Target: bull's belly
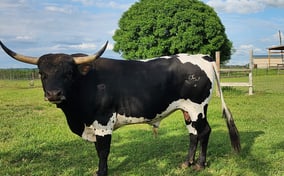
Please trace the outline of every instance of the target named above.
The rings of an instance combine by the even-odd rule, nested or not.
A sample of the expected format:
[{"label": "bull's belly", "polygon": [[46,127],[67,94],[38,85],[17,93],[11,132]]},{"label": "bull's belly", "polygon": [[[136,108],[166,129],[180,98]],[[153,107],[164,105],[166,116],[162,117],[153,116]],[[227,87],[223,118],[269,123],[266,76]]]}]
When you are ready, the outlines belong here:
[{"label": "bull's belly", "polygon": [[155,125],[153,126],[158,127],[160,123],[161,119],[162,120],[175,111],[179,109],[184,109],[185,105],[183,104],[187,103],[188,105],[188,100],[180,99],[182,100],[175,101],[168,105],[167,109],[160,113],[157,113],[155,117],[153,118],[143,117],[139,117],[125,116],[127,115],[117,113],[116,116],[116,122],[114,128],[114,130],[121,127],[125,125],[135,124],[146,123],[150,125]]},{"label": "bull's belly", "polygon": [[82,134],[82,138],[87,140],[91,142],[96,142],[96,135],[103,136],[112,134],[113,131],[123,126],[127,125],[136,124],[147,123],[152,125],[157,124],[161,121],[156,118],[152,119],[148,119],[144,117],[131,117],[116,113],[114,113],[110,119],[107,125],[102,125],[100,124],[96,121],[94,121],[92,125],[88,126],[85,126],[84,130]]},{"label": "bull's belly", "polygon": [[82,134],[82,138],[92,142],[96,142],[96,135],[100,136],[111,135],[114,130],[125,125],[144,123],[146,123],[158,127],[161,121],[162,120],[170,114],[175,111],[180,109],[189,112],[190,117],[191,115],[191,120],[195,121],[194,117],[197,117],[199,113],[203,113],[203,108],[205,104],[207,104],[209,99],[204,101],[202,104],[198,104],[191,101],[189,100],[181,99],[171,103],[167,108],[167,109],[162,112],[157,114],[154,118],[150,119],[146,117],[136,117],[126,116],[122,114],[117,113],[113,113],[108,122],[105,126],[101,124],[96,120],[89,126],[85,126],[85,128]]}]

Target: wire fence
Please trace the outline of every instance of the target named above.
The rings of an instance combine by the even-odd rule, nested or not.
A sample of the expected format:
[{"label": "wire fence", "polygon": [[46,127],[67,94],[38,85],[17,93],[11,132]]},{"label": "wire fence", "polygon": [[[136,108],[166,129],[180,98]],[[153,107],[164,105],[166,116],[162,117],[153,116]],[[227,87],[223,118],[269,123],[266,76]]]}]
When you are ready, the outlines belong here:
[{"label": "wire fence", "polygon": [[39,73],[38,69],[0,69],[0,80],[32,80],[39,79]]}]

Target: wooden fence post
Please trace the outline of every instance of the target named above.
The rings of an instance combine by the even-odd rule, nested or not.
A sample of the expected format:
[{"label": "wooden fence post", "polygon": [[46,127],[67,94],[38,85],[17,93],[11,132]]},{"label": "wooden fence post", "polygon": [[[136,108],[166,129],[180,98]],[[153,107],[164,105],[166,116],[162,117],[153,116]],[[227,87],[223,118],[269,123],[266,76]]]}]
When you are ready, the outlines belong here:
[{"label": "wooden fence post", "polygon": [[[218,50],[215,54],[217,69],[218,71],[217,75],[220,81],[221,88],[222,87],[235,87],[244,86],[249,88],[249,95],[253,95],[253,80],[252,76],[253,64],[253,57],[252,50],[250,54],[249,65],[249,69],[221,69],[220,66],[220,53]],[[248,82],[221,82],[221,75],[220,77],[221,71],[224,72],[247,72],[250,74],[248,75],[249,79]],[[220,95],[217,88],[216,91],[216,95],[219,96],[221,96]]]},{"label": "wooden fence post", "polygon": [[[216,51],[215,54],[216,63],[217,67],[217,76],[220,81],[220,51]],[[220,95],[217,87],[216,89],[216,94],[219,98]],[[221,81],[220,82],[221,84]]]},{"label": "wooden fence post", "polygon": [[250,53],[250,57],[249,70],[250,68],[249,77],[249,95],[253,95],[253,78],[252,74],[253,70],[253,50],[251,50]]}]

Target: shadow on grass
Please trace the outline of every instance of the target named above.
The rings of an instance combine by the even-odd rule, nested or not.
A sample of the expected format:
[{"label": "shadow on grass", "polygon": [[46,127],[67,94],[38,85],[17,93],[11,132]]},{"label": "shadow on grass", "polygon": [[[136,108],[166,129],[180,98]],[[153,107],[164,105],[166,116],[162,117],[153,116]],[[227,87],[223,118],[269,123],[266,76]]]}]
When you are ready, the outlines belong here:
[{"label": "shadow on grass", "polygon": [[[265,133],[262,131],[253,131],[251,132],[241,132],[242,148],[243,146],[242,151],[240,157],[246,162],[240,162],[238,163],[240,168],[246,168],[250,170],[258,175],[268,175],[264,173],[267,172],[268,172],[270,167],[269,168],[270,163],[266,163],[265,159],[264,161],[265,156],[256,157],[256,156],[252,154],[252,149],[250,148],[254,145],[256,138],[257,138]],[[264,159],[259,159],[262,158]]]},{"label": "shadow on grass", "polygon": [[[242,149],[240,155],[236,155],[232,154],[229,142],[227,131],[214,131],[210,139],[208,150],[208,162],[212,164],[206,169],[198,174],[190,169],[180,169],[179,166],[184,160],[187,154],[188,142],[188,135],[174,135],[162,133],[157,139],[153,139],[153,136],[146,130],[130,130],[128,135],[119,134],[119,132],[115,132],[112,145],[111,152],[109,159],[109,175],[186,175],[190,174],[205,175],[213,175],[210,170],[214,169],[214,163],[223,162],[224,156],[226,160],[224,166],[225,168],[228,161],[235,160],[238,170],[245,169],[250,170],[257,175],[262,175],[264,169],[259,168],[269,169],[268,164],[251,155],[251,147],[254,143],[256,138],[264,133],[260,131],[246,132],[240,132],[241,137]],[[6,153],[0,153],[2,175],[90,175],[94,173],[97,168],[98,161],[93,143],[86,142],[79,139],[67,142],[45,143],[34,148],[16,148]],[[254,162],[260,163],[257,167]]]},{"label": "shadow on grass", "polygon": [[234,95],[235,96],[244,95],[248,94],[248,89],[242,89],[234,87],[224,86],[226,87],[222,87],[222,90],[225,95],[232,95],[230,96]]},{"label": "shadow on grass", "polygon": [[80,140],[75,140],[61,143],[59,142],[51,143],[38,142],[42,144],[33,148],[27,145],[27,148],[23,147],[14,148],[9,151],[4,153],[0,151],[0,162],[1,160],[0,169],[0,175],[66,175],[88,175],[93,174],[95,170],[98,162],[97,163],[95,148],[92,143],[88,143],[79,139]]}]

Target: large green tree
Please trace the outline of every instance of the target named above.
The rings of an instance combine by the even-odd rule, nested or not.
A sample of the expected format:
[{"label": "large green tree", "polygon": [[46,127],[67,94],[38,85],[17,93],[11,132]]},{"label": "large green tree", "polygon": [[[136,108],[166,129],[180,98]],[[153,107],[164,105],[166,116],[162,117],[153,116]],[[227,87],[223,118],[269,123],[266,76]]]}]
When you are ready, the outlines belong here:
[{"label": "large green tree", "polygon": [[214,57],[215,55],[215,51],[221,51],[221,58],[223,62],[229,60],[231,55],[232,43],[227,37],[224,26],[215,11],[209,6],[198,0],[141,0],[130,7],[129,10],[124,13],[119,21],[119,27],[115,32],[113,39],[115,40],[114,51],[122,54],[125,59],[142,59],[151,58],[164,55],[171,55],[179,53],[187,53],[194,54],[198,53],[209,54]]}]

